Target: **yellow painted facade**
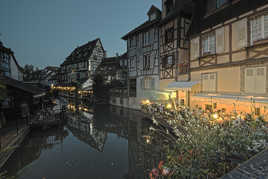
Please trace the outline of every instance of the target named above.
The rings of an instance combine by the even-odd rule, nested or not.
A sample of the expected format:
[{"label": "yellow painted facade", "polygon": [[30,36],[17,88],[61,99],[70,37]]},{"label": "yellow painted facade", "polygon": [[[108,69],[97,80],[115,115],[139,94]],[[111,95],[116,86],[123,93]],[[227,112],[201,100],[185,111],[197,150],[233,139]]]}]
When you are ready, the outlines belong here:
[{"label": "yellow painted facade", "polygon": [[[254,43],[251,42],[251,32],[250,23],[252,16],[264,15],[265,9],[259,9],[259,12],[254,13],[247,13],[238,17],[238,18],[228,22],[222,22],[221,24],[204,31],[197,36],[191,37],[190,58],[191,81],[199,81],[200,85],[199,90],[191,91],[190,104],[191,107],[201,107],[205,109],[207,105],[211,105],[216,111],[223,108],[230,112],[234,111],[242,112],[246,112],[250,113],[256,111],[262,114],[266,113],[266,108],[268,108],[268,52],[268,40],[265,39]],[[216,54],[202,55],[202,43],[200,44],[203,34],[215,31],[216,47]],[[247,69],[253,69],[255,76],[259,75],[258,69],[261,69],[263,74],[263,81],[256,82],[259,78],[252,78],[251,83],[256,85],[255,89],[263,88],[266,85],[265,89],[261,92],[255,91],[248,92],[247,90],[249,81],[247,75]],[[216,74],[216,80],[212,80],[208,74]],[[211,87],[211,91],[204,91],[204,89],[210,89]],[[202,85],[210,86],[206,88]],[[204,80],[208,80],[205,84]]]}]

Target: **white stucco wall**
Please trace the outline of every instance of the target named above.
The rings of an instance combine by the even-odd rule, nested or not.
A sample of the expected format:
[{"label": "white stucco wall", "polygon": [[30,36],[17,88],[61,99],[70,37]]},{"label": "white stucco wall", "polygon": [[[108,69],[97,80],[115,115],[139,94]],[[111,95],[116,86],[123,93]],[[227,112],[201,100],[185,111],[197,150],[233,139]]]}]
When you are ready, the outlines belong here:
[{"label": "white stucco wall", "polygon": [[[159,76],[155,75],[153,76],[142,76],[137,78],[137,83],[136,81],[137,87],[136,85],[137,93],[137,100],[140,101],[145,99],[154,100],[157,98],[157,92],[159,89]],[[152,78],[154,81],[154,86],[152,88],[148,89],[144,89],[142,86],[142,79],[147,78],[147,77]]]},{"label": "white stucco wall", "polygon": [[20,80],[19,76],[20,76],[19,74],[19,70],[13,58],[11,58],[10,61],[11,77],[12,78],[16,80]]}]

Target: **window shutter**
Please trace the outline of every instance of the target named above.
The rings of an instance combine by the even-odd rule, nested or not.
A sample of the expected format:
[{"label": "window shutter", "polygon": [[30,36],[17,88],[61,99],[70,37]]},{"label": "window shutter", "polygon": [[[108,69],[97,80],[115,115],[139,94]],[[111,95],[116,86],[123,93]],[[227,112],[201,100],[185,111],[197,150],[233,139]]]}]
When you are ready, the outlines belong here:
[{"label": "window shutter", "polygon": [[267,38],[268,36],[268,15],[265,15],[264,18],[264,38]]},{"label": "window shutter", "polygon": [[238,33],[239,33],[238,36],[239,34],[238,39],[239,37],[238,42],[240,48],[248,46],[247,45],[247,20],[245,19],[243,20],[240,22],[239,21],[238,30],[239,30]]},{"label": "window shutter", "polygon": [[193,60],[195,59],[195,39],[193,39],[192,38],[191,42],[190,46],[191,44],[190,53],[190,57],[191,55],[190,59]]},{"label": "window shutter", "polygon": [[266,68],[264,67],[260,67],[256,68],[255,86],[255,92],[258,93],[266,93]]},{"label": "window shutter", "polygon": [[217,53],[220,53],[224,52],[224,38],[225,40],[224,35],[224,27],[221,28],[217,30],[216,31],[216,49]]},{"label": "window shutter", "polygon": [[200,44],[200,39],[198,36],[195,40],[195,58],[198,58],[200,55],[200,47],[199,44],[200,46],[199,42]]},{"label": "window shutter", "polygon": [[254,93],[255,85],[255,69],[253,68],[247,68],[245,71],[246,75],[245,73],[245,92],[250,93]]},{"label": "window shutter", "polygon": [[257,17],[259,18],[256,18],[252,20],[251,21],[251,45],[253,45],[254,41],[260,40],[262,38],[262,34],[261,30],[262,28],[261,21],[261,17]]}]

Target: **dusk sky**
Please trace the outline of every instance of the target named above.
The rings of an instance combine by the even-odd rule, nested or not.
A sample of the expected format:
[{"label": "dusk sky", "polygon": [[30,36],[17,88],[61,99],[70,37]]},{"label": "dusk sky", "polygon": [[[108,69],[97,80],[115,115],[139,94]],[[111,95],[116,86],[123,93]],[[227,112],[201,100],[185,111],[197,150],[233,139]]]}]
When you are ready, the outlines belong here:
[{"label": "dusk sky", "polygon": [[0,5],[0,20],[1,24],[0,29],[1,34],[0,39],[6,47],[11,48],[14,52],[17,59],[20,65],[30,64],[42,68],[49,65],[56,66],[60,65],[64,60],[76,47],[100,37],[104,47],[107,52],[108,56],[113,56],[117,51],[120,55],[126,51],[126,43],[120,38],[125,34],[142,23],[147,20],[147,12],[152,4],[161,9],[161,0],[1,0]]}]

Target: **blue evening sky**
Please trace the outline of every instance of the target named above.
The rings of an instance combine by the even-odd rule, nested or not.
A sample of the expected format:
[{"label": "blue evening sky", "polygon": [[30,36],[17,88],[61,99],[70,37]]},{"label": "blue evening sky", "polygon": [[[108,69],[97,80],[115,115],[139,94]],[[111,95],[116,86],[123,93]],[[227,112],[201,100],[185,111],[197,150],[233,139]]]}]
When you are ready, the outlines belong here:
[{"label": "blue evening sky", "polygon": [[120,55],[126,51],[126,43],[120,38],[125,34],[142,23],[147,19],[147,12],[152,4],[161,9],[161,0],[0,0],[0,32],[1,34],[0,39],[6,47],[11,48],[14,52],[17,59],[20,65],[31,64],[40,68],[50,65],[57,66],[61,64],[74,48],[98,37],[101,38],[104,47],[107,52],[108,56],[113,56],[117,51]]}]

